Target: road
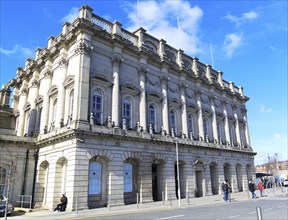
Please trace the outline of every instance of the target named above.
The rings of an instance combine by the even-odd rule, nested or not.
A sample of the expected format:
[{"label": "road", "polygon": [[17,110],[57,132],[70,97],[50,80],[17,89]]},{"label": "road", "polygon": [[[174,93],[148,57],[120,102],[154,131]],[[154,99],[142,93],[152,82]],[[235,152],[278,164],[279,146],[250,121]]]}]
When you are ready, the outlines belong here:
[{"label": "road", "polygon": [[281,220],[288,220],[288,202],[287,197],[282,196],[278,196],[269,198],[259,198],[251,200],[241,201],[232,201],[229,203],[224,203],[213,205],[213,204],[198,206],[191,206],[180,208],[173,208],[163,211],[162,209],[161,211],[157,210],[142,212],[141,211],[128,214],[119,214],[106,215],[84,216],[71,217],[66,219],[86,219],[117,220],[127,220],[131,219],[144,220],[174,220],[201,219],[205,220],[212,219],[217,220],[238,219],[244,220],[249,219],[253,220],[257,219],[256,208],[257,206],[261,207],[263,219],[268,220],[272,220],[276,219]]}]

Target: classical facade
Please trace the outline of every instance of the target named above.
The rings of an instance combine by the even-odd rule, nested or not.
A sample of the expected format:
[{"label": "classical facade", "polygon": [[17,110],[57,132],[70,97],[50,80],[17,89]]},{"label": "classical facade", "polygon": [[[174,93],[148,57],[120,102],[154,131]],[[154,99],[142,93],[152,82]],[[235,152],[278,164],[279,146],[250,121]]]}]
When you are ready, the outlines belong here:
[{"label": "classical facade", "polygon": [[[242,93],[244,89],[222,79],[222,72],[202,63],[195,57],[190,57],[180,49],[171,48],[163,39],[158,39],[150,35],[141,27],[132,33],[122,28],[119,22],[110,22],[94,14],[89,6],[82,6],[79,10],[79,17],[72,23],[64,23],[61,35],[49,38],[47,47],[37,49],[35,58],[26,60],[25,67],[17,69],[16,77],[7,83],[1,91],[1,105],[7,104],[11,87],[13,87],[13,112],[15,116],[15,138],[21,140],[31,154],[29,173],[36,173],[20,180],[27,180],[21,193],[32,194],[35,206],[51,208],[58,202],[60,193],[66,192],[68,199],[68,209],[73,210],[76,204],[75,198],[78,197],[78,205],[82,209],[106,206],[109,200],[111,206],[136,203],[137,192],[141,203],[167,199],[171,195],[174,199],[178,198],[178,188],[182,197],[198,197],[221,194],[221,183],[225,178],[231,183],[234,192],[247,190],[247,180],[254,177],[254,157],[256,153],[251,149],[248,126],[246,103],[249,99]],[[12,138],[4,142],[1,137],[0,143],[5,146],[16,145]],[[11,192],[12,200],[21,191]],[[5,181],[1,181],[2,191],[6,191]],[[176,149],[178,149],[179,163],[177,168]],[[1,164],[3,176],[7,169]]]}]

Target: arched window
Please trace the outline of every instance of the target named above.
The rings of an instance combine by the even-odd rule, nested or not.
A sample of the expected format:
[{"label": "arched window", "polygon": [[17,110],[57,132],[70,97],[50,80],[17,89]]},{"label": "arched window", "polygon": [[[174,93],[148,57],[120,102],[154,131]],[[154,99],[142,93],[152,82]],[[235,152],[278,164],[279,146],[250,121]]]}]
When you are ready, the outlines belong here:
[{"label": "arched window", "polygon": [[74,89],[72,89],[69,95],[69,108],[68,112],[70,112],[68,114],[69,116],[73,114],[74,100]]},{"label": "arched window", "polygon": [[132,172],[133,174],[132,164],[128,163],[125,163],[124,166],[124,192],[132,192],[132,181],[133,177]]},{"label": "arched window", "polygon": [[170,113],[170,128],[172,131],[172,127],[173,129],[176,134],[176,115],[174,110],[171,110]]},{"label": "arched window", "polygon": [[208,137],[209,137],[208,130],[208,123],[206,117],[203,121],[204,135],[205,140],[207,136]]},{"label": "arched window", "polygon": [[149,107],[149,112],[148,123],[150,127],[150,123],[151,124],[153,129],[154,129],[155,132],[156,128],[156,109],[154,105],[150,104]]},{"label": "arched window", "polygon": [[101,91],[97,90],[96,90],[93,95],[93,101],[92,105],[94,118],[94,123],[100,125],[98,124],[102,124],[102,117],[103,113],[102,115],[103,109],[103,97]]},{"label": "arched window", "polygon": [[57,114],[57,99],[55,99],[53,103],[52,114],[52,122],[55,122]]},{"label": "arched window", "polygon": [[131,101],[129,99],[125,98],[123,102],[123,119],[127,120],[126,121],[126,123],[127,127],[131,128],[132,126],[132,119],[131,114],[132,116],[131,109]]},{"label": "arched window", "polygon": [[222,131],[221,127],[220,122],[217,122],[217,126],[218,140],[219,143],[222,142],[222,137],[223,139],[222,135]]},{"label": "arched window", "polygon": [[88,191],[89,195],[98,194],[102,193],[101,192],[101,188],[102,164],[99,162],[90,162],[89,169],[89,189]]},{"label": "arched window", "polygon": [[190,113],[188,116],[188,128],[189,134],[191,131],[194,137],[194,126],[193,117]]},{"label": "arched window", "polygon": [[5,186],[6,182],[7,174],[7,170],[3,167],[0,166],[0,195],[5,195],[6,185]]},{"label": "arched window", "polygon": [[42,105],[40,108],[38,105],[37,110],[37,116],[36,121],[35,132],[39,132],[40,128],[40,125],[42,113]]}]

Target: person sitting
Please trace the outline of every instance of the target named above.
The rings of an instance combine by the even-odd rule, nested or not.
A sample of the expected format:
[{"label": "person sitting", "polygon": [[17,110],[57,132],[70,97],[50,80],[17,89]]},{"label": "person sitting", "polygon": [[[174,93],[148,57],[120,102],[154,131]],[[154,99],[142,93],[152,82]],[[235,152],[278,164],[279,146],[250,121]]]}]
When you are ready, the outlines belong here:
[{"label": "person sitting", "polygon": [[60,204],[59,202],[54,210],[54,212],[56,211],[60,212],[65,211],[67,206],[68,200],[64,192],[64,195],[63,193],[60,199]]}]

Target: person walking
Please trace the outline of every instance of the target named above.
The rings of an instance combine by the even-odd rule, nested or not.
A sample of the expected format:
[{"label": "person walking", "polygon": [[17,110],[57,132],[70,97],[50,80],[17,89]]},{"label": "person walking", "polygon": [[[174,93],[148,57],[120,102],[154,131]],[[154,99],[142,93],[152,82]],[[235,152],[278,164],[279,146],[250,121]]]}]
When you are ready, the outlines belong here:
[{"label": "person walking", "polygon": [[260,192],[260,196],[263,197],[263,185],[261,181],[259,181],[258,184],[258,188]]},{"label": "person walking", "polygon": [[222,184],[222,189],[224,196],[223,198],[225,202],[229,202],[229,196],[228,198],[229,194],[229,191],[231,187],[230,186],[227,180],[224,180]]},{"label": "person walking", "polygon": [[54,210],[54,212],[56,211],[60,212],[65,211],[67,206],[68,200],[65,194],[66,193],[63,193],[60,199],[60,204],[59,202]]},{"label": "person walking", "polygon": [[249,189],[249,190],[252,194],[252,199],[255,198],[256,198],[255,189],[255,185],[253,181],[251,180],[250,180],[248,185]]}]

